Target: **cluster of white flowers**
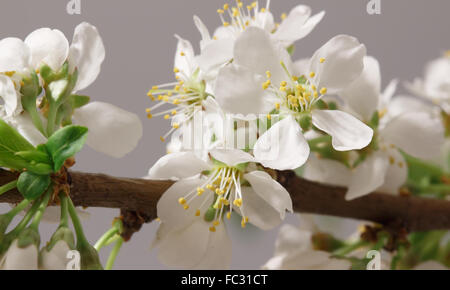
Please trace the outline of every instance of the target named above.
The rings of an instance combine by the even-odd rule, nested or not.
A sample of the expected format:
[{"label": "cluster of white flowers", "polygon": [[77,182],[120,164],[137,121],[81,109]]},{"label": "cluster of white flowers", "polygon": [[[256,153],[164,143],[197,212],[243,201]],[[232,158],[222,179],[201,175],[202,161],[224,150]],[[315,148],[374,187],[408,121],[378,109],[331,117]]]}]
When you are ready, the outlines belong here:
[{"label": "cluster of white flowers", "polygon": [[[444,130],[441,119],[433,110],[412,98],[400,97],[393,98],[397,84],[396,79],[382,92],[379,62],[373,57],[366,55],[366,47],[355,38],[347,35],[335,36],[319,48],[312,57],[295,61],[291,59],[294,43],[308,35],[324,16],[324,12],[311,16],[311,9],[303,4],[293,8],[288,15],[283,14],[280,23],[276,23],[267,3],[262,9],[256,1],[247,6],[239,0],[233,5],[226,4],[217,11],[222,22],[212,35],[199,18],[194,15],[194,22],[201,35],[200,53],[196,54],[190,42],[178,36],[174,70],[176,82],[152,87],[148,95],[156,104],[147,110],[148,117],[162,116],[171,121],[172,129],[160,139],[164,141],[172,134],[167,153],[150,170],[148,178],[177,180],[175,184],[165,192],[158,204],[158,214],[161,224],[153,245],[159,248],[159,259],[166,265],[188,268],[228,268],[231,257],[231,244],[224,225],[224,218],[230,219],[233,212],[240,216],[242,228],[250,223],[264,230],[274,228],[282,222],[286,211],[292,212],[292,202],[287,191],[264,170],[268,168],[275,170],[292,170],[304,166],[304,177],[316,181],[348,187],[347,199],[357,198],[377,190],[397,194],[407,179],[407,165],[402,152],[419,158],[432,159],[440,149],[444,141]],[[414,88],[424,88],[422,95],[433,95],[443,103],[449,96],[448,73],[445,80],[427,80],[425,85],[418,81]],[[196,126],[195,115],[200,111],[203,119],[232,119],[231,127],[211,121],[201,125],[201,134],[191,128]],[[246,141],[244,148],[229,142],[226,138],[242,132]],[[198,140],[202,148],[185,147],[186,141]],[[437,64],[440,70],[449,70],[448,58]],[[266,148],[276,147],[275,153]],[[165,104],[171,108],[161,110]]]}]

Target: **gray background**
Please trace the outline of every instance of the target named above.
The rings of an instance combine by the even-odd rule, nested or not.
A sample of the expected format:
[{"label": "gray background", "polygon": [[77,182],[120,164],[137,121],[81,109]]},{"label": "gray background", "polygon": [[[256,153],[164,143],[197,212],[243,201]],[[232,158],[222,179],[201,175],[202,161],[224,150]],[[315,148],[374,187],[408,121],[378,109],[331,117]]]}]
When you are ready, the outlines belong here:
[{"label": "gray background", "polygon": [[[136,150],[121,160],[112,159],[86,148],[77,158],[77,170],[106,173],[118,176],[137,177],[144,176],[151,165],[165,153],[165,147],[159,140],[159,136],[169,129],[168,123],[161,119],[146,120],[144,108],[151,104],[145,94],[152,85],[174,80],[172,70],[176,39],[172,36],[176,33],[192,41],[196,48],[200,37],[192,21],[192,15],[197,14],[211,30],[221,23],[215,11],[224,2],[213,0],[174,0],[154,1],[132,0],[82,0],[82,14],[71,16],[66,13],[66,5],[69,0],[0,0],[0,38],[11,36],[25,38],[28,33],[40,27],[58,28],[63,31],[70,41],[75,26],[82,21],[87,21],[97,26],[105,43],[107,56],[100,75],[96,82],[84,92],[94,99],[112,103],[140,115],[144,125],[144,137]],[[392,77],[407,81],[421,75],[425,63],[450,48],[449,27],[450,0],[382,0],[382,15],[367,15],[366,8],[367,0],[272,0],[271,10],[278,19],[282,12],[287,12],[297,4],[309,4],[315,13],[326,9],[327,15],[311,35],[297,43],[295,57],[307,57],[334,35],[343,33],[355,36],[368,47],[368,53],[380,59],[384,87]],[[244,269],[257,268],[271,256],[277,231],[263,232],[254,229],[246,230],[246,236],[240,230],[230,227],[233,243],[233,268]],[[125,244],[117,259],[117,269],[165,269],[156,259],[156,253],[148,248],[158,225],[152,223],[136,234],[130,243]],[[117,210],[99,209],[89,209],[92,214],[89,222],[85,222],[85,229],[89,238],[93,242],[110,227],[112,218],[117,214]],[[55,226],[43,225],[41,230],[48,235]],[[105,249],[101,252],[102,260],[106,261],[109,250]],[[294,217],[289,217],[287,222],[295,222]],[[1,211],[7,209],[3,205]]]}]

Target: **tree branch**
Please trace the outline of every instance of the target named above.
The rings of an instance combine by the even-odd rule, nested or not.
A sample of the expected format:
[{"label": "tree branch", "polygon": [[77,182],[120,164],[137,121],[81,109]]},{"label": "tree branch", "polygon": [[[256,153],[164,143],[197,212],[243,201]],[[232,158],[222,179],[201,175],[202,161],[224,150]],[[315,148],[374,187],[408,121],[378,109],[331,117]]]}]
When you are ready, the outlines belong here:
[{"label": "tree branch", "polygon": [[[274,177],[290,192],[296,212],[312,213],[351,218],[375,222],[388,226],[401,227],[409,231],[421,231],[443,229],[450,229],[450,201],[405,196],[391,195],[380,193],[374,193],[352,201],[345,201],[345,188],[326,185],[313,182],[297,177],[294,172],[286,171],[282,172],[271,172]],[[144,216],[143,221],[147,222],[156,218],[156,206],[160,196],[174,183],[170,181],[157,181],[151,180],[111,177],[106,175],[75,172],[71,172],[71,198],[76,206],[93,207],[117,208],[125,212],[135,212]],[[17,191],[11,191],[0,196],[0,202],[17,203],[21,201],[22,197]],[[0,169],[0,185],[14,180],[17,176],[13,173]]]}]

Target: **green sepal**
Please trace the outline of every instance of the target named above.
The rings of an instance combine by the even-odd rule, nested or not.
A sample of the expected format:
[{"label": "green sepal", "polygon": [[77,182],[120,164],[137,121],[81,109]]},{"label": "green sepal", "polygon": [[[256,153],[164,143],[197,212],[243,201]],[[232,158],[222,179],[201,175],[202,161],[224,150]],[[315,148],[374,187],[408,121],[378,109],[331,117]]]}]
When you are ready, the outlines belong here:
[{"label": "green sepal", "polygon": [[70,98],[72,105],[73,108],[75,109],[80,108],[84,106],[90,102],[90,98],[89,96],[81,95],[71,95]]},{"label": "green sepal", "polygon": [[84,243],[78,243],[77,248],[77,249],[80,254],[80,266],[81,270],[103,270],[98,254],[94,247],[93,247],[89,244],[86,242],[82,242]]},{"label": "green sepal", "polygon": [[25,248],[31,245],[36,245],[39,249],[40,241],[40,237],[39,232],[35,229],[31,227],[29,227],[25,229],[18,235],[17,239],[18,241],[18,247],[21,248]]},{"label": "green sepal", "polygon": [[74,235],[71,229],[67,227],[63,226],[60,226],[55,232],[52,236],[49,242],[46,246],[46,250],[50,252],[55,245],[60,241],[62,240],[66,242],[68,246],[72,250],[76,248],[75,243]]}]

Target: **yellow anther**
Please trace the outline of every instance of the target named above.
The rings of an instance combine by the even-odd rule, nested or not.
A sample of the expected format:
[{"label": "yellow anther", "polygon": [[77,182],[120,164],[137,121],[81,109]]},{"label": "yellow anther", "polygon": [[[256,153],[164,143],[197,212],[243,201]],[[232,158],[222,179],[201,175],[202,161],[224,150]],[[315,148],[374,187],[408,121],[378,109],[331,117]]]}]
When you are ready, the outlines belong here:
[{"label": "yellow anther", "polygon": [[239,2],[238,5],[239,8],[242,8],[243,7],[243,3],[241,2]]},{"label": "yellow anther", "polygon": [[324,63],[325,62],[325,58],[320,58],[319,62],[322,63]]},{"label": "yellow anther", "polygon": [[154,86],[153,85],[152,90],[158,90],[158,86]]},{"label": "yellow anther", "polygon": [[318,98],[319,96],[319,94],[316,90],[313,95],[315,97],[313,98]]},{"label": "yellow anther", "polygon": [[180,53],[181,56],[185,56],[185,54],[182,50]]},{"label": "yellow anther", "polygon": [[232,218],[231,217],[231,212],[227,212],[226,217],[228,219]]},{"label": "yellow anther", "polygon": [[315,72],[312,72],[308,75],[312,78],[315,77]]},{"label": "yellow anther", "polygon": [[170,118],[171,117],[167,114],[165,115],[164,116],[165,121],[166,120]]},{"label": "yellow anther", "polygon": [[262,13],[266,12],[266,8],[261,8],[260,12]]},{"label": "yellow anther", "polygon": [[291,78],[294,82],[298,80],[300,78],[296,76],[292,76],[292,78]]},{"label": "yellow anther", "polygon": [[185,205],[186,203],[186,202],[185,198],[182,197],[178,199],[178,203],[182,205]]},{"label": "yellow anther", "polygon": [[151,109],[150,108],[146,108],[145,112],[146,110],[146,113],[150,113],[151,111]]},{"label": "yellow anther", "polygon": [[189,205],[186,204],[183,206],[184,210],[188,210],[189,209]]},{"label": "yellow anther", "polygon": [[160,222],[161,220],[159,217],[155,219],[155,221]]},{"label": "yellow anther", "polygon": [[240,197],[239,199],[235,199],[233,202],[234,205],[238,207],[241,207],[242,205],[242,200]]},{"label": "yellow anther", "polygon": [[229,3],[228,5],[227,3],[223,5],[223,9],[226,10],[230,9],[229,8]]},{"label": "yellow anther", "polygon": [[180,125],[178,124],[180,123],[173,123],[172,127],[175,129],[178,129]]},{"label": "yellow anther", "polygon": [[200,196],[204,193],[205,190],[203,188],[199,187],[197,189],[197,195]]},{"label": "yellow anther", "polygon": [[257,1],[255,1],[251,3],[251,7],[254,8],[256,8],[257,4]]},{"label": "yellow anther", "polygon": [[209,184],[205,186],[207,187],[206,188],[212,191],[213,191],[215,187],[213,185]]},{"label": "yellow anther", "polygon": [[152,90],[149,90],[147,94],[148,97],[152,97],[153,95],[152,94]]},{"label": "yellow anther", "polygon": [[287,82],[286,81],[282,81],[280,84],[280,86],[284,87],[287,86]]},{"label": "yellow anther", "polygon": [[213,226],[209,228],[210,232],[216,232],[216,228]]},{"label": "yellow anther", "polygon": [[320,94],[325,95],[327,92],[327,88],[323,87],[325,88],[321,88],[320,93]]},{"label": "yellow anther", "polygon": [[172,110],[171,113],[172,115],[176,115],[177,113],[177,111],[176,110]]},{"label": "yellow anther", "polygon": [[280,108],[280,103],[275,103],[275,107],[278,111]]},{"label": "yellow anther", "polygon": [[161,142],[165,142],[165,138],[161,136],[160,138]]},{"label": "yellow anther", "polygon": [[166,102],[170,101],[169,100],[169,96],[165,95],[163,97],[163,101]]},{"label": "yellow anther", "polygon": [[174,73],[179,73],[180,72],[178,68],[174,67],[176,68],[173,69]]},{"label": "yellow anther", "polygon": [[266,71],[266,74],[267,78],[271,78],[271,72],[270,71]]},{"label": "yellow anther", "polygon": [[395,158],[393,156],[389,156],[389,161],[392,166],[395,162]]},{"label": "yellow anther", "polygon": [[171,97],[173,94],[172,92],[168,92],[167,96]]},{"label": "yellow anther", "polygon": [[150,113],[148,113],[147,116],[148,119],[152,119],[153,117],[154,116]]},{"label": "yellow anther", "polygon": [[402,168],[404,167],[404,163],[403,162],[399,162],[398,165],[401,169]]},{"label": "yellow anther", "polygon": [[180,104],[180,100],[179,99],[175,99],[173,102],[174,105],[176,105]]},{"label": "yellow anther", "polygon": [[228,22],[224,22],[223,25],[225,27],[227,27],[231,24]]},{"label": "yellow anther", "polygon": [[281,19],[284,20],[287,18],[287,14],[286,13],[282,13],[281,15]]},{"label": "yellow anther", "polygon": [[159,95],[157,99],[160,101],[164,98],[163,97],[162,95]]},{"label": "yellow anther", "polygon": [[214,227],[215,226],[219,226],[220,224],[220,222],[216,220],[216,221],[213,222]]},{"label": "yellow anther", "polygon": [[219,14],[223,14],[224,12],[225,11],[221,9],[217,9],[217,13]]},{"label": "yellow anther", "polygon": [[317,87],[314,85],[312,85],[311,88],[313,91],[317,91]]},{"label": "yellow anther", "polygon": [[174,88],[175,91],[179,91],[181,87],[179,86],[181,85],[176,85]]},{"label": "yellow anther", "polygon": [[195,216],[198,216],[196,217],[200,216],[201,212],[198,208],[195,213]]},{"label": "yellow anther", "polygon": [[271,115],[269,114],[267,114],[267,119],[270,120],[271,120]]},{"label": "yellow anther", "polygon": [[281,91],[286,92],[287,90],[287,88],[283,86],[282,86],[278,89]]}]

